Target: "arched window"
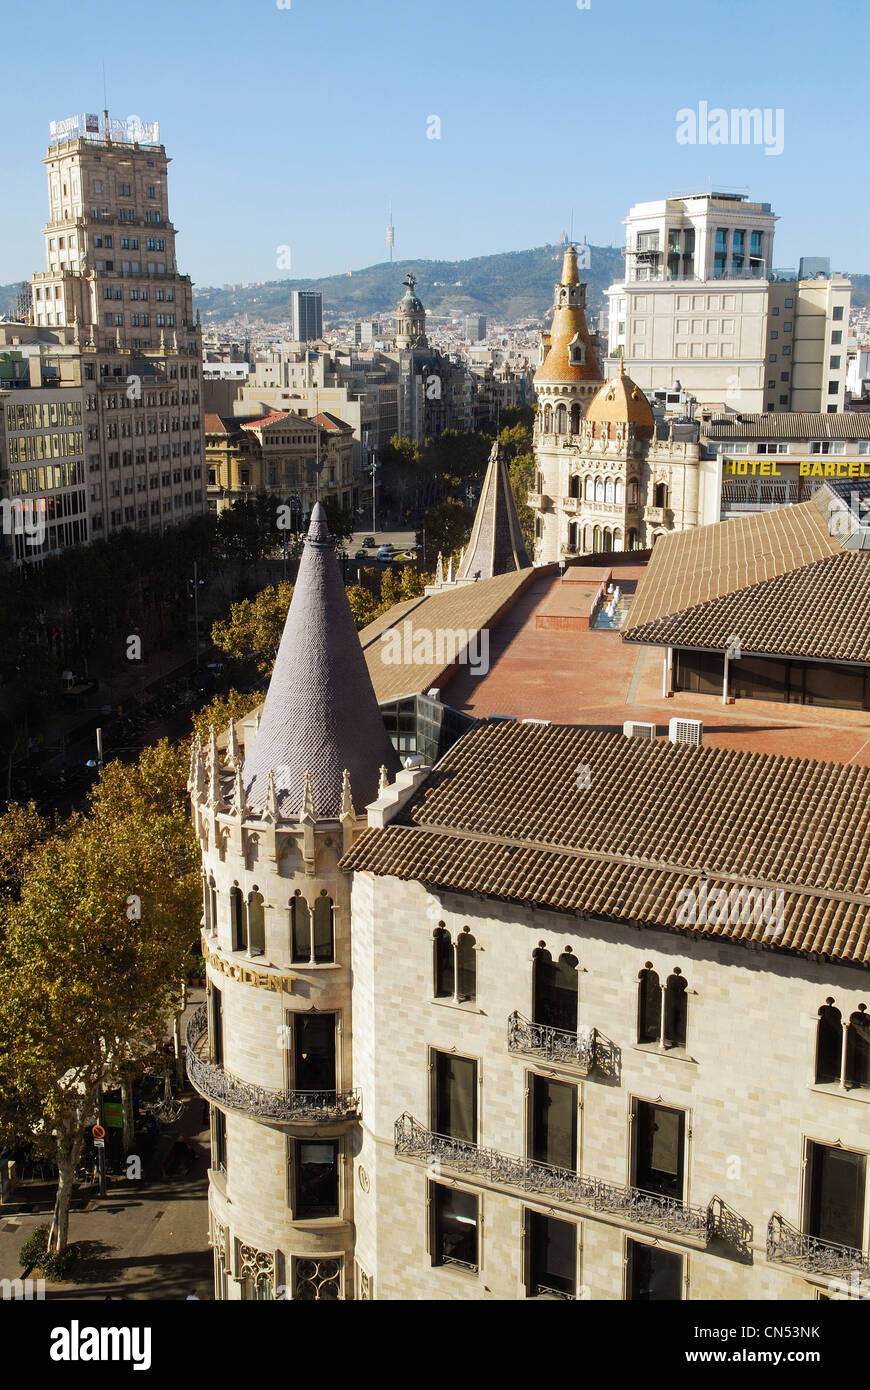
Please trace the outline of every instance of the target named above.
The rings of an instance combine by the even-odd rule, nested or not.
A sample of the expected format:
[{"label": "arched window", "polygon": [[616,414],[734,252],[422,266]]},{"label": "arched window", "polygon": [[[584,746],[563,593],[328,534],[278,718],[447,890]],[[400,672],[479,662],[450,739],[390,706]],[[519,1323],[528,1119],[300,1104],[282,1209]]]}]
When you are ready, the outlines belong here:
[{"label": "arched window", "polygon": [[476,963],[475,940],[466,925],[457,937],[455,948],[456,956],[456,992],[457,1002],[470,1002],[476,998]]},{"label": "arched window", "polygon": [[233,951],[242,951],[247,949],[247,920],[243,896],[238,884],[234,883],[230,891]]},{"label": "arched window", "polygon": [[216,934],[218,929],[218,916],[217,891],[214,876],[209,874],[208,883],[208,899],[212,934]]},{"label": "arched window", "polygon": [[602,546],[601,527],[596,525],[593,531],[593,553],[598,554],[602,552]]},{"label": "arched window", "polygon": [[675,967],[673,974],[667,978],[665,993],[664,1024],[663,1044],[665,1048],[685,1048],[687,1033],[687,983],[681,972],[679,967]]},{"label": "arched window", "polygon": [[613,548],[615,552],[621,552],[623,548],[623,538],[621,529],[615,528],[613,535]]},{"label": "arched window", "polygon": [[603,549],[605,553],[611,553],[613,548],[613,539],[612,534],[609,528],[605,528],[603,534]]},{"label": "arched window", "polygon": [[608,478],[605,483],[605,501],[611,503],[614,501],[614,485],[612,479]]},{"label": "arched window", "polygon": [[212,912],[212,902],[209,887],[209,882],[204,872],[202,875],[203,897],[203,926],[206,933],[212,934],[214,930],[214,918]]},{"label": "arched window", "polygon": [[622,479],[617,479],[615,485],[615,502],[621,505],[624,501],[625,489]]},{"label": "arched window", "polygon": [[870,1087],[870,1017],[866,1010],[866,1005],[861,1003],[857,1011],[850,1016],[846,1050],[845,1085],[847,1089],[865,1088]]},{"label": "arched window", "polygon": [[666,484],[660,483],[655,485],[654,500],[654,506],[658,508],[667,508],[669,504],[668,501],[668,490]]},{"label": "arched window", "polygon": [[579,961],[568,946],[555,963],[546,947],[542,941],[533,954],[533,1022],[564,1031],[577,1032],[579,985],[577,967]]},{"label": "arched window", "polygon": [[558,434],[564,434],[566,430],[567,411],[564,403],[560,403],[557,407],[555,413],[555,432]]},{"label": "arched window", "polygon": [[575,434],[579,433],[580,425],[580,406],[576,403],[571,406],[570,415],[570,433]]},{"label": "arched window", "polygon": [[290,903],[291,925],[291,956],[293,963],[306,963],[310,961],[311,953],[311,934],[309,906],[298,890]]},{"label": "arched window", "polygon": [[576,521],[572,521],[569,526],[569,548],[572,552],[576,552],[579,548],[580,530],[580,523]]},{"label": "arched window", "polygon": [[543,414],[543,432],[547,434],[552,433],[552,410],[549,404],[545,406]]},{"label": "arched window", "polygon": [[644,969],[638,975],[638,1043],[657,1043],[660,1034],[662,993],[658,975],[653,968],[652,962],[647,962]]},{"label": "arched window", "polygon": [[476,996],[476,965],[475,940],[466,925],[457,936],[455,946],[443,923],[433,932],[433,955],[434,997],[452,999],[458,1003],[472,1002]]},{"label": "arched window", "polygon": [[595,501],[597,502],[604,501],[604,482],[601,478],[596,478],[595,483]]},{"label": "arched window", "polygon": [[630,552],[637,549],[638,538],[636,529],[633,528],[628,531],[628,543],[627,547]]},{"label": "arched window", "polygon": [[841,1013],[834,1005],[834,999],[830,996],[818,1011],[816,1051],[815,1080],[817,1084],[835,1084],[840,1082],[842,1073],[843,1034]]},{"label": "arched window", "polygon": [[584,526],[583,531],[583,540],[582,547],[584,553],[589,553],[591,544],[591,528],[588,526]]},{"label": "arched window", "polygon": [[581,481],[578,475],[571,475],[569,482],[569,498],[580,498],[580,493]]},{"label": "arched window", "polygon": [[314,904],[313,917],[313,959],[315,963],[333,962],[334,958],[334,904],[324,888]]},{"label": "arched window", "polygon": [[637,480],[630,479],[628,483],[628,488],[627,503],[632,506],[637,505],[638,499],[638,485]]},{"label": "arched window", "polygon": [[452,998],[454,994],[454,964],[452,940],[450,934],[442,924],[433,932],[433,954],[434,998]]},{"label": "arched window", "polygon": [[265,952],[265,934],[264,901],[263,897],[256,888],[248,896],[248,927],[249,951],[251,955],[259,955]]},{"label": "arched window", "polygon": [[586,478],[585,485],[585,497],[588,502],[594,500],[594,479],[590,476]]}]

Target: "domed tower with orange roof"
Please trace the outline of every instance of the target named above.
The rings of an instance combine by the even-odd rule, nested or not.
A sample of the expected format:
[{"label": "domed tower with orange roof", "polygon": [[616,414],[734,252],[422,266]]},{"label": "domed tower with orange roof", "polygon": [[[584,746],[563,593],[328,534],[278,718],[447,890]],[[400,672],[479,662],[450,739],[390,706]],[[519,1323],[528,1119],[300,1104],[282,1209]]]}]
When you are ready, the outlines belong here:
[{"label": "domed tower with orange roof", "polygon": [[554,310],[550,332],[544,336],[544,356],[534,378],[538,404],[535,432],[535,450],[538,476],[535,494],[530,494],[530,502],[536,514],[536,563],[549,563],[562,557],[568,538],[562,533],[561,504],[567,498],[568,456],[565,447],[577,442],[585,409],[602,383],[602,375],[585,314],[586,285],[580,282],[576,248],[570,244],[565,251],[560,282],[554,288]]},{"label": "domed tower with orange roof", "polygon": [[660,533],[698,524],[699,451],[697,427],[687,423],[675,438],[672,424],[659,440],[654,412],[643,390],[626,374],[620,358],[618,375],[602,384],[589,403],[576,441],[567,456],[567,488],[560,521],[567,536],[568,553],[598,554],[649,548]]}]

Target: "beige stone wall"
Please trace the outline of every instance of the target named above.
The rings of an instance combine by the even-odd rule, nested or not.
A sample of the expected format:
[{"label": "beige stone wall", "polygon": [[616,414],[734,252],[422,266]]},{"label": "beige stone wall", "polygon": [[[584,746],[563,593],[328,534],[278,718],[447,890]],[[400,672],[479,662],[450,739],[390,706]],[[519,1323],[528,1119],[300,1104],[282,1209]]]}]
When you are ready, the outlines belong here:
[{"label": "beige stone wall", "polygon": [[[626,1237],[656,1241],[655,1229],[631,1230],[614,1218],[595,1218],[565,1203],[489,1189],[475,1178],[454,1177],[458,1185],[482,1195],[482,1258],[479,1276],[432,1266],[427,1250],[426,1165],[393,1156],[393,1123],[404,1110],[429,1127],[429,1052],[433,1047],[479,1059],[479,1144],[515,1155],[525,1154],[525,1074],[534,1070],[570,1081],[572,1074],[506,1051],[507,1018],[515,1008],[531,1016],[531,951],[543,939],[555,956],[569,943],[580,959],[580,1024],[595,1027],[621,1049],[622,1075],[618,1085],[593,1077],[578,1081],[579,1170],[618,1185],[631,1182],[629,1120],[633,1097],[687,1111],[686,1202],[706,1206],[715,1193],[754,1226],[752,1265],[741,1264],[661,1233],[660,1245],[684,1253],[685,1297],[700,1299],[808,1299],[819,1285],[765,1259],[767,1219],[776,1210],[797,1227],[802,1227],[805,1140],[870,1150],[866,1092],[848,1094],[813,1086],[816,1011],[830,994],[846,1017],[870,992],[863,972],[671,933],[643,931],[449,896],[430,902],[422,886],[360,876],[353,889],[355,980],[371,982],[355,995],[355,1064],[365,1081],[362,1149],[356,1164],[364,1164],[371,1190],[356,1189],[360,1263],[368,1260],[377,1298],[514,1298],[523,1297],[522,1208],[527,1205],[577,1222],[578,1277],[592,1299],[622,1299]],[[684,1055],[636,1045],[637,974],[649,960],[663,979],[679,965],[688,982],[688,1045]],[[431,932],[440,917],[453,935],[467,923],[478,944],[478,995],[474,1005],[455,1007],[432,1001]]]}]

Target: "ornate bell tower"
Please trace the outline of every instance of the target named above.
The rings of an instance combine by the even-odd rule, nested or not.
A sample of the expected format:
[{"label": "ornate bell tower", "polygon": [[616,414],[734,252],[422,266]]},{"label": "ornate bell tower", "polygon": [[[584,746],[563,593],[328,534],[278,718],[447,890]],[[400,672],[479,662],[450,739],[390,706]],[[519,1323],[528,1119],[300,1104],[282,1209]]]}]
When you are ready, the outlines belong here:
[{"label": "ornate bell tower", "polygon": [[426,310],[414,291],[417,281],[413,274],[409,273],[403,282],[407,286],[406,291],[396,310],[396,327],[395,345],[398,350],[428,349],[428,344],[425,330]]},{"label": "ornate bell tower", "polygon": [[530,493],[529,502],[536,515],[536,564],[557,562],[568,549],[560,531],[559,514],[568,493],[569,460],[566,446],[576,445],[584,412],[603,380],[585,317],[586,286],[579,279],[576,248],[570,244],[565,251],[561,279],[554,289],[554,310],[550,332],[544,336],[542,361],[534,378],[538,401],[535,434],[537,476],[535,492]]}]

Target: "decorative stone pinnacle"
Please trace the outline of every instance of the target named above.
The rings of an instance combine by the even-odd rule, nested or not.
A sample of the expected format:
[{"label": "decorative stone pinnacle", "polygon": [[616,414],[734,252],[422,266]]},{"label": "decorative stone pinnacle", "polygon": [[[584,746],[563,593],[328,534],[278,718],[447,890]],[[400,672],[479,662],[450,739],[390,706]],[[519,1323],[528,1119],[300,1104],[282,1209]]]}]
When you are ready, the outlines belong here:
[{"label": "decorative stone pinnacle", "polygon": [[300,818],[312,821],[316,820],[313,790],[310,772],[306,770],[302,808]]},{"label": "decorative stone pinnacle", "polygon": [[344,769],[342,779],[342,793],[340,819],[348,816],[355,817],[349,773],[347,769]]},{"label": "decorative stone pinnacle", "polygon": [[451,555],[448,566],[447,583],[451,584],[455,582],[455,566],[453,556]]},{"label": "decorative stone pinnacle", "polygon": [[436,569],[436,584],[442,586],[444,582],[443,556],[439,551]]},{"label": "decorative stone pinnacle", "polygon": [[389,785],[389,777],[387,768],[383,764],[379,770],[379,775],[378,794],[379,798],[384,795]]},{"label": "decorative stone pinnacle", "polygon": [[237,766],[235,770],[234,777],[233,797],[232,802],[231,813],[237,817],[244,818],[248,810],[243,781],[241,767]]},{"label": "decorative stone pinnacle", "polygon": [[235,721],[231,720],[229,727],[228,739],[226,757],[230,766],[235,769],[241,765],[241,752],[236,732]]},{"label": "decorative stone pinnacle", "polygon": [[280,815],[274,770],[269,770],[267,777],[267,787],[264,808],[264,818],[271,821],[276,822]]},{"label": "decorative stone pinnacle", "polygon": [[197,733],[192,741],[189,774],[187,784],[187,788],[191,795],[197,795],[201,789],[203,780],[204,770],[202,756],[202,743],[200,735]]}]

